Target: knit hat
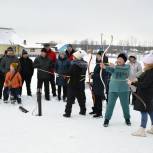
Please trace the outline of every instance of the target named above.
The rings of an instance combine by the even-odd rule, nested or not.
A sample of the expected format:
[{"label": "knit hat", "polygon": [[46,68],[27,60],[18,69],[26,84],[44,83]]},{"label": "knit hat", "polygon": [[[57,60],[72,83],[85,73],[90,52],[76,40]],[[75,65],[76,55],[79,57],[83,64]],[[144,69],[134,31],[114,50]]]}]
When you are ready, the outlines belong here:
[{"label": "knit hat", "polygon": [[77,52],[73,53],[73,56],[77,59],[79,60],[82,59],[83,56],[82,55],[81,51],[75,51]]},{"label": "knit hat", "polygon": [[41,51],[42,52],[43,52],[47,53],[47,49],[46,48],[42,48]]},{"label": "knit hat", "polygon": [[22,55],[28,54],[28,53],[24,48],[22,51]]},{"label": "knit hat", "polygon": [[67,48],[69,47],[72,48],[74,47],[70,44],[69,45],[68,43]]},{"label": "knit hat", "polygon": [[18,63],[11,63],[11,65],[16,71],[18,67]]},{"label": "knit hat", "polygon": [[8,51],[14,51],[12,47],[8,47],[7,50]]},{"label": "knit hat", "polygon": [[46,47],[50,47],[50,43],[46,43],[42,46]]},{"label": "knit hat", "polygon": [[98,53],[97,54],[101,56],[103,56],[101,55],[105,52],[103,51],[98,51]]},{"label": "knit hat", "polygon": [[127,59],[127,55],[124,53],[120,53],[117,58],[121,57],[119,58],[122,58],[126,63]]},{"label": "knit hat", "polygon": [[129,58],[132,57],[136,59],[137,59],[137,55],[135,53],[131,53],[129,56]]},{"label": "knit hat", "polygon": [[143,59],[143,63],[148,64],[153,64],[153,54],[148,54],[146,55],[145,55]]}]

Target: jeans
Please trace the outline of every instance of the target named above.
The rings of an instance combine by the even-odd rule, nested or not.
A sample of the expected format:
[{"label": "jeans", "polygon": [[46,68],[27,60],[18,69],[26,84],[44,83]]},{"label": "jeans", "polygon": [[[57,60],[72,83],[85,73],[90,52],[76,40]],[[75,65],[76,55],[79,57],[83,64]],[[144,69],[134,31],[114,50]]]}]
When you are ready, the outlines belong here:
[{"label": "jeans", "polygon": [[141,127],[146,128],[147,123],[148,119],[148,114],[149,114],[151,121],[152,126],[153,124],[153,112],[141,112]]}]

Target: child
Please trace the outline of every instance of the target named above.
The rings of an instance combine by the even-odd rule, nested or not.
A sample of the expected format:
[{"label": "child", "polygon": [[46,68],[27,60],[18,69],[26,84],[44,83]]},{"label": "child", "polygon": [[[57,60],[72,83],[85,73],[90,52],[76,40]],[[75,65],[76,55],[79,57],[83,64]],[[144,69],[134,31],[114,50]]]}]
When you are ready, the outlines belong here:
[{"label": "child", "polygon": [[128,85],[127,80],[129,76],[129,72],[130,68],[129,65],[126,65],[127,57],[124,53],[120,53],[117,58],[117,65],[111,64],[109,65],[111,66],[106,66],[103,64],[101,64],[101,68],[106,68],[106,71],[108,71],[111,73],[112,73],[110,81],[109,88],[108,102],[105,116],[104,127],[108,127],[109,121],[111,119],[113,112],[116,101],[118,97],[120,98],[120,102],[123,110],[125,121],[128,126],[131,125],[130,119],[129,106],[129,89]]},{"label": "child", "polygon": [[[104,92],[104,86],[100,78],[100,69],[101,71],[100,65],[102,57],[103,52],[101,51],[99,51],[96,56],[96,65],[94,69],[93,75],[91,76],[93,80],[93,84],[92,88],[94,97],[94,106],[92,107],[93,111],[88,114],[94,114],[94,116],[92,117],[98,118],[96,117],[101,117],[102,115],[102,101],[106,99]],[[106,88],[106,81],[107,83],[106,76],[107,78],[107,73],[104,69],[102,72],[102,76],[104,80],[105,86]],[[108,63],[108,59],[105,55],[105,57],[104,63]]]},{"label": "child", "polygon": [[22,85],[22,81],[20,73],[18,71],[18,63],[12,63],[10,66],[10,70],[11,71],[7,72],[5,79],[4,86],[3,97],[4,95],[4,102],[7,103],[9,96],[9,92],[11,96],[10,98],[11,100],[12,105],[17,100],[18,104],[21,104],[21,97],[20,93],[22,92],[20,92]]},{"label": "child", "polygon": [[148,113],[151,119],[151,129],[147,131],[148,133],[153,134],[153,55],[151,54],[148,55],[146,55],[143,60],[144,64],[144,71],[138,78],[138,80],[133,82],[129,81],[129,85],[133,85],[137,87],[136,93],[142,100],[141,102],[140,99],[136,98],[134,102],[133,100],[134,108],[135,110],[140,111],[141,115],[141,124],[139,129],[131,135],[136,136],[145,137],[146,135],[145,131],[147,123],[148,117]]},{"label": "child", "polygon": [[64,75],[68,72],[70,65],[70,63],[67,58],[65,52],[60,52],[59,55],[58,60],[56,62],[55,66],[55,70],[57,74],[56,81],[57,86],[58,84],[58,99],[60,102],[61,98],[61,89],[63,86],[63,101],[65,101],[67,96],[67,78],[64,77]]}]

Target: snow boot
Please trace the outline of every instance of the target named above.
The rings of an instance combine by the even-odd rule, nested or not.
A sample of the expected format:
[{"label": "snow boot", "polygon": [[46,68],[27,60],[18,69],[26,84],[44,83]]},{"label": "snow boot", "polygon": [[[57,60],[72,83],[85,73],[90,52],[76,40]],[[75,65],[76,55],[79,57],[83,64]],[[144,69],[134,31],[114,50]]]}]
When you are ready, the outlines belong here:
[{"label": "snow boot", "polygon": [[71,115],[69,114],[65,114],[67,113],[63,114],[64,117],[69,118],[70,118]]},{"label": "snow boot", "polygon": [[146,135],[145,128],[141,127],[136,131],[137,132],[132,133],[132,136],[145,137],[146,137]]},{"label": "snow boot", "polygon": [[109,120],[107,119],[105,119],[103,126],[106,127],[108,127],[109,123]]},{"label": "snow boot", "polygon": [[132,126],[131,125],[130,119],[126,119],[125,122],[128,126]]},{"label": "snow boot", "polygon": [[103,117],[102,114],[97,114],[93,115],[93,118],[98,118]]},{"label": "snow boot", "polygon": [[152,126],[148,131],[147,129],[147,133],[152,134],[153,134],[153,124]]}]

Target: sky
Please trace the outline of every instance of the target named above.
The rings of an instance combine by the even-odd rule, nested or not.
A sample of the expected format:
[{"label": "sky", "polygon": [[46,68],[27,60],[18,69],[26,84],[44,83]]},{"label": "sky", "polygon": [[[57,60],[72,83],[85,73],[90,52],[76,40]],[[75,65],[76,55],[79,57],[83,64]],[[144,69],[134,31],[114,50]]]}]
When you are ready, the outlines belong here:
[{"label": "sky", "polygon": [[144,42],[153,43],[153,0],[0,0],[0,27],[9,27],[14,28],[17,33],[21,36],[28,41],[33,42],[42,42],[54,40],[64,42],[71,42],[75,40],[81,40],[86,39],[98,41],[100,42],[100,34],[103,33],[103,39],[109,40],[109,36],[113,34],[115,43],[121,40],[127,40],[133,37],[137,39],[137,41]]}]

